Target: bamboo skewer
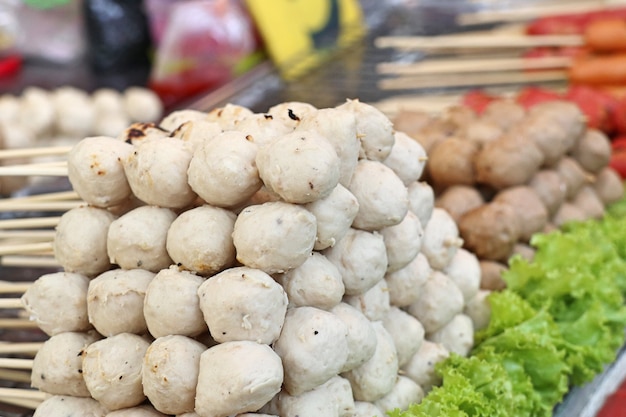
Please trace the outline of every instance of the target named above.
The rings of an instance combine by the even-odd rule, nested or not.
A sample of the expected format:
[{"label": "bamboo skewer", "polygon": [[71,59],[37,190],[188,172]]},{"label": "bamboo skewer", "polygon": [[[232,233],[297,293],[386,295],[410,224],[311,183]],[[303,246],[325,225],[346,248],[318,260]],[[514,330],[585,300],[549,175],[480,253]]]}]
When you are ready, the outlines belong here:
[{"label": "bamboo skewer", "polygon": [[57,225],[61,217],[43,217],[41,218],[10,219],[8,220],[0,220],[0,230],[5,229],[23,229],[32,228],[49,227],[53,227]]},{"label": "bamboo skewer", "polygon": [[28,370],[32,369],[33,361],[32,359],[4,358],[0,358],[0,368],[17,369],[28,369]]},{"label": "bamboo skewer", "polygon": [[32,284],[32,282],[18,282],[0,281],[0,294],[20,294],[25,292]]},{"label": "bamboo skewer", "polygon": [[541,69],[566,68],[571,66],[573,61],[571,57],[555,57],[527,58],[517,57],[515,58],[502,58],[467,60],[442,60],[444,59],[420,61],[413,63],[385,62],[377,65],[377,72],[381,74],[408,75],[443,74],[456,73],[473,73],[518,70]]},{"label": "bamboo skewer", "polygon": [[43,343],[39,342],[34,342],[32,343],[4,343],[0,344],[0,355],[13,354],[36,354],[40,349]]},{"label": "bamboo skewer", "polygon": [[0,245],[0,255],[13,254],[36,253],[52,253],[53,248],[53,244],[50,240],[49,242],[40,242],[34,243],[18,244]]},{"label": "bamboo skewer", "polygon": [[[19,298],[0,298],[0,309],[19,309],[23,308],[23,304]],[[2,353],[2,347],[0,344],[0,353]]]},{"label": "bamboo skewer", "polygon": [[5,329],[33,329],[38,328],[37,323],[28,319],[18,318],[2,318],[0,321],[0,328]]},{"label": "bamboo skewer", "polygon": [[6,159],[19,158],[39,157],[44,156],[64,155],[68,153],[72,148],[72,146],[53,146],[49,147],[26,148],[20,149],[10,149],[0,150],[0,160]]},{"label": "bamboo skewer", "polygon": [[584,46],[584,39],[578,35],[546,35],[538,36],[516,35],[507,35],[505,34],[496,36],[492,35],[477,35],[473,36],[461,35],[423,36],[383,36],[375,39],[375,46],[379,48],[393,48],[405,50],[439,49],[458,48],[476,49],[495,48],[527,48],[543,46]]},{"label": "bamboo skewer", "polygon": [[0,388],[0,398],[18,398],[43,401],[47,398],[49,394],[36,390],[30,389],[4,388]]},{"label": "bamboo skewer", "polygon": [[68,175],[66,163],[62,162],[61,164],[55,163],[49,163],[29,164],[6,166],[0,166],[0,176],[66,176]]},{"label": "bamboo skewer", "polygon": [[77,207],[86,205],[85,201],[79,200],[74,201],[53,201],[31,202],[8,202],[4,203],[0,202],[0,212],[25,211],[66,211]]},{"label": "bamboo skewer", "polygon": [[0,403],[3,403],[17,406],[28,409],[36,409],[41,403],[45,399],[28,399],[9,397],[0,397]]},{"label": "bamboo skewer", "polygon": [[415,89],[422,88],[463,87],[478,85],[521,84],[562,81],[567,80],[567,75],[566,71],[542,71],[534,73],[512,72],[477,74],[460,77],[456,76],[423,77],[417,76],[407,76],[380,80],[378,84],[380,89],[385,90]]},{"label": "bamboo skewer", "polygon": [[13,267],[20,267],[43,268],[54,268],[60,266],[58,262],[53,256],[37,255],[9,255],[0,257],[0,265],[4,266]]},{"label": "bamboo skewer", "polygon": [[0,380],[11,381],[22,383],[31,383],[31,373],[17,370],[0,369]]},{"label": "bamboo skewer", "polygon": [[53,239],[55,235],[55,230],[32,230],[28,229],[26,230],[18,230],[6,231],[0,230],[0,239],[8,239],[31,240],[40,240],[49,241]]},{"label": "bamboo skewer", "polygon": [[499,22],[511,22],[527,20],[539,17],[554,16],[554,15],[576,13],[583,13],[603,9],[609,9],[621,7],[626,3],[621,0],[601,0],[603,1],[579,2],[575,3],[571,2],[558,2],[557,4],[547,5],[535,4],[531,7],[524,7],[508,8],[505,10],[489,10],[470,13],[463,13],[458,15],[456,21],[458,25],[465,26]]}]

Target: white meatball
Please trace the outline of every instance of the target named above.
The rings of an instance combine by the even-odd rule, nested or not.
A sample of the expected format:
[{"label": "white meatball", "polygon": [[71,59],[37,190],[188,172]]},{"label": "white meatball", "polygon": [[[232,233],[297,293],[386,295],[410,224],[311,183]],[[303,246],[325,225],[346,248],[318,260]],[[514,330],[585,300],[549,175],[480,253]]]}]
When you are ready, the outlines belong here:
[{"label": "white meatball", "polygon": [[424,233],[421,250],[427,258],[431,267],[437,270],[443,270],[449,265],[458,250],[462,246],[463,241],[459,236],[459,231],[457,226],[452,217],[444,210],[438,208],[433,209],[431,218],[424,229]]},{"label": "white meatball", "polygon": [[472,321],[469,316],[462,314],[457,314],[452,320],[441,328],[428,335],[428,339],[434,342],[442,344],[448,351],[463,356],[467,356],[472,348],[474,343],[474,330]]},{"label": "white meatball", "polygon": [[399,270],[386,274],[385,278],[389,292],[390,299],[390,303],[395,306],[402,307],[406,307],[416,302],[420,295],[422,287],[432,273],[432,270],[425,256],[421,252],[406,266]]},{"label": "white meatball", "polygon": [[360,401],[355,401],[355,410],[354,417],[384,417],[387,415],[373,403]]},{"label": "white meatball", "polygon": [[73,188],[83,200],[92,205],[99,207],[108,207],[121,203],[129,197],[131,193],[130,187],[127,181],[121,161],[126,158],[133,150],[132,146],[128,144],[109,137],[100,136],[86,138],[77,143],[68,154],[68,178]]},{"label": "white meatball", "polygon": [[109,228],[107,238],[107,251],[111,263],[116,264],[125,269],[141,268],[153,272],[166,268],[173,263],[166,249],[166,238],[171,224],[176,218],[176,213],[170,209],[153,206],[142,206],[131,210],[112,222]]},{"label": "white meatball", "polygon": [[118,140],[134,145],[138,145],[144,142],[163,139],[169,137],[170,132],[164,129],[152,122],[135,122],[120,132],[117,136]]},{"label": "white meatball", "polygon": [[288,310],[282,332],[274,345],[275,352],[281,357],[285,372],[284,385],[285,390],[291,395],[298,395],[328,381],[332,377],[337,375],[344,365],[348,356],[348,346],[346,337],[348,329],[344,322],[332,313],[312,307],[299,307]]},{"label": "white meatball", "polygon": [[393,340],[380,321],[373,323],[377,337],[376,349],[373,356],[367,361],[358,367],[351,370],[342,375],[351,382],[352,388],[355,400],[362,401],[375,401],[387,395],[393,388],[396,382],[397,374],[399,369],[395,347]]},{"label": "white meatball", "polygon": [[84,351],[83,362],[83,376],[88,389],[92,397],[97,400],[109,410],[115,410],[138,405],[145,400],[141,382],[141,373],[143,358],[150,343],[140,336],[127,333],[123,333],[91,343]]},{"label": "white meatball", "polygon": [[491,308],[487,297],[492,292],[487,290],[479,290],[477,294],[470,300],[465,305],[463,313],[470,317],[472,321],[474,330],[476,331],[481,330],[487,327],[489,323],[491,314]]},{"label": "white meatball", "polygon": [[101,338],[94,330],[86,333],[65,332],[53,336],[44,343],[37,353],[32,364],[31,381],[31,386],[47,393],[58,395],[69,395],[77,397],[89,397],[90,395],[82,375],[82,360],[83,350],[92,343]]},{"label": "white meatball", "polygon": [[445,274],[458,286],[462,293],[466,303],[476,295],[479,289],[481,280],[481,270],[478,258],[472,253],[460,247],[456,253],[451,262],[444,270]]},{"label": "white meatball", "polygon": [[361,143],[360,157],[375,161],[383,161],[388,157],[394,144],[394,135],[392,122],[379,110],[373,106],[356,100],[349,100],[337,108],[352,111],[356,117],[357,129],[357,135],[359,136]]},{"label": "white meatball", "polygon": [[85,331],[92,328],[88,320],[87,301],[87,295],[89,280],[86,276],[74,273],[58,272],[41,276],[29,287],[21,298],[22,303],[31,320],[35,321],[40,329],[50,336],[64,332],[76,332]]},{"label": "white meatball", "polygon": [[234,341],[220,344],[210,348],[201,355],[200,362],[195,407],[197,413],[202,416],[224,417],[249,411],[256,411],[269,401],[279,392],[283,381],[283,366],[280,359],[268,345],[247,341]]},{"label": "white meatball", "polygon": [[288,296],[290,305],[295,307],[308,306],[319,308],[323,310],[329,310],[341,302],[345,289],[340,272],[334,264],[321,254],[314,252],[302,265],[275,278],[283,287]]},{"label": "white meatball", "polygon": [[56,229],[53,246],[55,258],[66,271],[80,273],[90,276],[95,276],[109,269],[110,265],[107,249],[107,235],[110,224],[115,219],[114,215],[104,209],[82,206],[70,210],[62,215]]},{"label": "white meatball", "polygon": [[328,140],[334,148],[340,160],[340,170],[339,183],[347,187],[349,184],[357,164],[360,148],[360,142],[357,135],[356,124],[356,118],[353,113],[344,109],[334,108],[325,108],[304,116],[296,130],[312,130],[318,132]]},{"label": "white meatball", "polygon": [[421,178],[428,158],[425,150],[420,143],[409,136],[405,133],[401,132],[395,132],[394,136],[395,142],[390,155],[382,162],[394,171],[407,187]]},{"label": "white meatball", "polygon": [[205,280],[189,272],[180,270],[176,267],[171,267],[158,272],[147,288],[144,300],[144,316],[150,333],[155,337],[160,337],[175,334],[190,336],[199,335],[207,330],[199,304],[197,293],[199,287]]},{"label": "white meatball", "polygon": [[203,121],[207,121],[207,113],[202,111],[190,109],[184,109],[180,110],[177,110],[170,113],[166,116],[159,122],[159,126],[169,131],[173,132],[177,130],[180,126],[188,122]]},{"label": "white meatball", "polygon": [[293,130],[300,124],[301,120],[314,114],[317,110],[314,106],[308,103],[300,102],[295,102],[290,102],[280,103],[269,108],[268,113],[281,122]]},{"label": "white meatball", "polygon": [[396,307],[392,307],[387,313],[382,321],[385,328],[393,339],[396,348],[398,359],[398,363],[400,367],[404,366],[419,349],[424,339],[425,332],[421,323],[414,317]]},{"label": "white meatball", "polygon": [[441,384],[441,377],[435,371],[435,365],[440,362],[449,357],[449,352],[443,345],[425,340],[419,350],[402,369],[405,375],[418,384],[425,392],[429,392],[432,387]]},{"label": "white meatball", "polygon": [[261,179],[267,188],[280,195],[282,199],[288,202],[302,204],[309,203],[328,196],[337,185],[339,180],[340,160],[335,150],[331,144],[325,137],[314,131],[296,131],[278,138],[266,146],[259,148],[256,158],[256,162]]},{"label": "white meatball", "polygon": [[269,114],[253,114],[238,122],[234,129],[235,130],[244,134],[248,137],[251,142],[260,147],[265,146],[269,144],[278,138],[292,131],[293,129],[285,124],[279,119],[275,118]]},{"label": "white meatball", "polygon": [[424,392],[420,386],[408,377],[402,376],[398,376],[396,383],[392,391],[379,400],[375,401],[375,405],[380,409],[389,412],[399,408],[402,411],[407,410],[411,404],[419,404],[424,397]]},{"label": "white meatball", "polygon": [[163,105],[157,94],[148,89],[140,87],[129,87],[123,92],[124,107],[126,112],[132,120],[142,122],[155,122],[160,119],[163,112]]},{"label": "white meatball", "polygon": [[43,401],[35,410],[33,417],[105,417],[108,412],[104,406],[94,399],[85,397],[61,396],[52,396]]},{"label": "white meatball", "polygon": [[436,270],[423,285],[418,300],[407,308],[409,313],[416,317],[422,324],[427,333],[431,333],[439,329],[449,322],[454,316],[462,311],[464,304],[463,296],[457,285],[446,275]]},{"label": "white meatball", "polygon": [[336,242],[343,238],[349,229],[354,220],[359,208],[359,204],[355,196],[342,185],[338,184],[332,192],[326,197],[310,203],[305,206],[316,217],[317,223],[317,236],[314,248],[316,250],[322,250],[334,246]]},{"label": "white meatball", "polygon": [[44,89],[37,87],[28,87],[22,91],[21,100],[21,110],[19,116],[21,126],[30,126],[31,130],[38,136],[49,132],[54,122],[55,114],[55,110],[51,95]]},{"label": "white meatball", "polygon": [[337,267],[341,274],[347,295],[357,295],[366,291],[383,279],[387,265],[386,249],[381,235],[360,230],[349,229],[345,236],[332,247],[323,252],[330,262]]},{"label": "white meatball", "polygon": [[428,183],[417,181],[408,186],[409,209],[419,218],[423,228],[425,228],[431,218],[434,207],[435,198],[433,189]]},{"label": "white meatball", "polygon": [[312,252],[316,235],[316,219],[311,213],[302,207],[282,202],[269,202],[261,205],[249,206],[242,211],[235,222],[233,240],[237,253],[237,260],[248,267],[260,269],[268,273],[284,272],[302,265],[309,257]]},{"label": "white meatball", "polygon": [[205,205],[187,211],[179,215],[172,223],[167,234],[166,247],[168,253],[175,263],[184,268],[203,276],[210,275],[232,265],[235,260],[235,250],[232,237],[236,216],[231,212],[221,208]]},{"label": "white meatball", "polygon": [[125,173],[133,193],[141,200],[148,204],[171,208],[184,208],[193,202],[197,196],[188,184],[187,170],[192,157],[192,153],[184,142],[174,138],[162,138],[162,139],[144,141],[135,147],[135,149],[123,162]]},{"label": "white meatball", "polygon": [[363,313],[354,307],[346,303],[340,303],[331,310],[347,327],[348,331],[346,339],[348,347],[348,356],[346,361],[340,372],[346,372],[359,366],[371,358],[375,352],[377,341],[376,333],[372,323]]},{"label": "white meatball", "polygon": [[336,376],[325,383],[313,389],[296,396],[293,396],[284,391],[279,394],[276,401],[277,412],[282,416],[317,417],[321,416],[334,417],[352,417],[354,412],[354,403],[350,383],[343,378]]},{"label": "white meatball", "polygon": [[204,143],[213,139],[222,133],[222,129],[218,123],[204,120],[191,120],[182,124],[172,131],[171,136],[179,139],[185,142],[191,150],[195,152],[199,148],[204,145]]},{"label": "white meatball", "polygon": [[126,408],[110,412],[106,417],[167,417],[166,415],[158,411],[149,405],[142,405],[142,406]]},{"label": "white meatball", "polygon": [[118,91],[111,88],[99,88],[93,92],[91,96],[91,101],[97,112],[104,113],[124,112],[123,105],[123,95]]},{"label": "white meatball", "polygon": [[71,91],[66,88],[57,89],[53,96],[53,100],[55,108],[55,130],[59,133],[77,138],[84,137],[92,132],[94,123],[96,116],[96,110],[86,93],[79,90]]},{"label": "white meatball", "polygon": [[369,320],[375,321],[382,320],[390,309],[389,291],[388,290],[386,281],[382,279],[379,282],[363,293],[358,295],[348,295],[343,298],[345,302],[360,310]]},{"label": "white meatball", "polygon": [[0,123],[12,123],[14,122],[19,123],[20,111],[20,103],[19,98],[13,95],[9,94],[2,94],[0,97]]},{"label": "white meatball", "polygon": [[89,284],[87,296],[87,301],[89,320],[100,334],[108,337],[121,333],[129,333],[142,334],[148,331],[144,316],[143,307],[146,290],[155,274],[149,271],[138,269],[127,270],[117,269],[111,271],[107,271],[93,279]]},{"label": "white meatball", "polygon": [[178,335],[171,335],[156,339],[148,348],[143,360],[142,371],[142,382],[144,393],[157,410],[166,414],[175,414],[194,411],[196,388],[201,354],[206,350],[206,346],[201,343],[187,337]]},{"label": "white meatball", "polygon": [[359,210],[353,222],[353,227],[370,231],[377,230],[400,223],[404,218],[408,210],[408,190],[391,169],[380,162],[365,160],[360,160],[356,168],[349,189],[356,198],[359,204]]},{"label": "white meatball", "polygon": [[388,262],[387,273],[396,271],[401,269],[408,265],[417,255],[420,251],[424,232],[418,217],[413,212],[408,211],[405,217],[399,224],[381,229],[380,232],[383,237],[386,249]]},{"label": "white meatball", "polygon": [[288,303],[287,295],[281,286],[273,280],[271,276],[262,271],[245,267],[236,267],[224,271],[206,280],[198,289],[198,294],[200,301],[200,307],[211,334],[216,341],[220,343],[230,341],[247,340],[259,343],[271,344],[278,338],[284,322]]},{"label": "white meatball", "polygon": [[201,145],[194,153],[190,163],[188,173],[190,186],[206,202],[213,205],[223,207],[232,207],[244,202],[257,192],[262,185],[255,160],[257,153],[257,146],[246,138],[245,134],[240,132],[224,132]]},{"label": "white meatball", "polygon": [[127,115],[118,112],[116,113],[109,113],[101,114],[97,113],[93,123],[92,129],[89,133],[93,135],[106,136],[115,138],[129,126],[131,122]]},{"label": "white meatball", "polygon": [[207,115],[207,120],[209,121],[218,123],[224,131],[235,129],[236,125],[243,120],[253,114],[253,112],[245,107],[229,103],[222,107],[211,110]]}]

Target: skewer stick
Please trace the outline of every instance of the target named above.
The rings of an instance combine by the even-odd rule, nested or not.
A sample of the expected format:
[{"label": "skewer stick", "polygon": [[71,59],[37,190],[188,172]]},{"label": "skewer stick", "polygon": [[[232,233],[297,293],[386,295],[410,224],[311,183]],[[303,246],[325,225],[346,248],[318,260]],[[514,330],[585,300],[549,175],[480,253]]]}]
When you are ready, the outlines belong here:
[{"label": "skewer stick", "polygon": [[73,200],[80,199],[80,196],[74,191],[63,191],[59,192],[55,192],[36,194],[31,195],[22,197],[14,197],[4,200],[0,200],[0,205],[7,203],[10,201],[21,202],[35,202],[54,201]]},{"label": "skewer stick", "polygon": [[464,26],[481,24],[499,22],[510,22],[528,20],[533,18],[550,16],[567,13],[582,13],[596,10],[617,8],[623,6],[625,2],[617,0],[609,1],[598,1],[584,2],[581,4],[576,4],[571,2],[563,3],[563,2],[551,5],[545,5],[535,4],[531,7],[522,7],[512,8],[505,10],[479,11],[480,12],[458,14],[456,21],[459,25]]},{"label": "skewer stick", "polygon": [[0,344],[0,354],[36,354],[40,350],[43,343],[39,342],[34,342],[30,343],[4,343]]},{"label": "skewer stick", "polygon": [[478,35],[474,36],[460,35],[444,35],[440,36],[426,36],[422,37],[416,36],[386,36],[375,38],[375,44],[377,48],[393,48],[405,50],[439,49],[458,48],[474,49],[479,48],[527,48],[543,46],[580,46],[584,45],[584,39],[578,35],[544,35],[540,36],[512,35]]},{"label": "skewer stick", "polygon": [[0,150],[0,160],[6,159],[17,158],[39,157],[43,156],[62,155],[67,154],[72,148],[72,146],[54,146],[50,147],[27,148],[19,149],[10,149]]},{"label": "skewer stick", "polygon": [[8,397],[0,397],[0,403],[3,403],[21,407],[26,409],[30,409],[34,410],[40,405],[43,400],[38,400],[40,399],[35,400],[18,398]]},{"label": "skewer stick", "polygon": [[0,294],[20,294],[25,292],[32,284],[32,282],[16,282],[0,281]]},{"label": "skewer stick", "polygon": [[5,388],[0,388],[0,398],[18,398],[43,401],[50,395],[37,390],[31,389]]},{"label": "skewer stick", "polygon": [[0,176],[68,176],[67,165],[58,165],[55,163],[42,163],[40,164],[30,164],[7,166],[0,166]]},{"label": "skewer stick", "polygon": [[37,323],[28,319],[18,318],[12,319],[14,318],[5,318],[0,320],[0,329],[31,329],[38,328]]},{"label": "skewer stick", "polygon": [[17,369],[32,369],[33,363],[33,359],[4,358],[0,358],[0,368]]},{"label": "skewer stick", "polygon": [[85,201],[79,200],[74,201],[58,201],[26,202],[12,202],[8,201],[0,203],[0,212],[25,211],[66,211],[77,207],[86,205]]},{"label": "skewer stick", "polygon": [[543,72],[529,73],[513,72],[478,74],[471,76],[457,77],[459,76],[443,76],[430,78],[417,76],[408,76],[381,80],[378,84],[379,88],[383,90],[415,89],[422,88],[463,87],[480,85],[515,84],[520,84],[563,81],[567,79],[567,73],[564,71],[541,71]]},{"label": "skewer stick", "polygon": [[[19,309],[23,308],[23,304],[19,298],[0,298],[0,309]],[[0,354],[2,350],[1,345],[0,344]]]},{"label": "skewer stick", "polygon": [[60,266],[58,262],[53,256],[39,256],[35,255],[31,256],[23,255],[9,255],[0,257],[0,265],[10,267],[20,267],[43,268],[54,268]]},{"label": "skewer stick", "polygon": [[413,63],[405,63],[385,62],[377,65],[377,72],[381,74],[410,75],[439,74],[450,73],[469,73],[501,71],[517,70],[540,69],[567,68],[571,66],[573,61],[571,57],[519,58],[504,58],[488,59],[466,60],[430,60]]},{"label": "skewer stick", "polygon": [[11,381],[23,383],[31,383],[31,373],[22,371],[14,370],[0,369],[0,380]]},{"label": "skewer stick", "polygon": [[49,227],[53,227],[57,225],[61,217],[43,217],[41,218],[34,218],[16,219],[0,220],[0,229],[21,229],[32,228]]},{"label": "skewer stick", "polygon": [[43,242],[22,244],[0,245],[0,255],[13,254],[36,253],[51,253],[53,248],[53,243],[49,241],[50,242]]},{"label": "skewer stick", "polygon": [[18,230],[6,231],[0,230],[0,239],[12,239],[35,240],[40,240],[49,241],[53,239],[55,235],[55,230],[29,230]]}]

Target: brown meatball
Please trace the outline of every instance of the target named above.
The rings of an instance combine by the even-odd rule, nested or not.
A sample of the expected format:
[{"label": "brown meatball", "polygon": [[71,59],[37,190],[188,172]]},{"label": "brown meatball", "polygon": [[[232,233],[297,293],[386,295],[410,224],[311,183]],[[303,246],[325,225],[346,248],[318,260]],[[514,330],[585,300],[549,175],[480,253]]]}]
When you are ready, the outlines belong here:
[{"label": "brown meatball", "polygon": [[503,130],[506,130],[524,119],[526,112],[523,106],[517,103],[513,100],[504,98],[505,99],[498,99],[493,101],[486,106],[481,116],[482,121],[494,123]]},{"label": "brown meatball", "polygon": [[621,179],[618,173],[609,167],[606,167],[597,174],[595,182],[593,184],[594,189],[604,204],[607,205],[617,202],[624,196],[624,187]]},{"label": "brown meatball", "polygon": [[465,247],[482,259],[503,261],[507,260],[520,236],[521,229],[520,220],[515,210],[510,205],[500,202],[491,202],[468,212],[461,217],[459,224],[460,233],[465,243]]},{"label": "brown meatball", "polygon": [[562,177],[554,170],[545,169],[538,172],[533,176],[528,185],[533,188],[545,206],[550,216],[554,214],[565,200],[567,187]]},{"label": "brown meatball", "polygon": [[472,185],[475,181],[475,177],[473,161],[474,157],[478,151],[478,146],[472,142],[453,137],[445,140],[432,151],[429,157],[428,166],[431,180],[439,187],[445,187],[459,184]]},{"label": "brown meatball", "polygon": [[514,209],[521,221],[520,239],[525,242],[529,241],[532,235],[542,230],[547,222],[548,218],[548,211],[537,193],[530,186],[517,186],[509,188],[498,193],[493,201],[501,202],[509,205]]},{"label": "brown meatball", "polygon": [[480,288],[484,290],[498,291],[506,288],[506,282],[502,278],[502,273],[507,270],[507,266],[499,262],[486,260],[480,260],[481,278]]},{"label": "brown meatball", "polygon": [[446,210],[457,223],[459,222],[461,216],[467,212],[480,206],[485,203],[483,197],[477,189],[473,187],[465,185],[455,185],[446,189],[435,201],[435,206]]},{"label": "brown meatball", "polygon": [[609,138],[601,131],[593,129],[588,129],[580,139],[572,150],[571,155],[580,165],[585,170],[592,173],[598,173],[608,165],[611,155],[611,144]]}]

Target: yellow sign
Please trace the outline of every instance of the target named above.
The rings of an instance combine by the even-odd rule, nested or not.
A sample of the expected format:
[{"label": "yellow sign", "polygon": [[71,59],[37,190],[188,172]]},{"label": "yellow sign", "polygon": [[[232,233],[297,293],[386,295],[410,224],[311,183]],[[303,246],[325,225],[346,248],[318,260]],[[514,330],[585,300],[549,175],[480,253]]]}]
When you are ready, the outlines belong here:
[{"label": "yellow sign", "polygon": [[247,0],[248,7],[265,42],[266,48],[275,64],[279,67],[285,77],[293,77],[320,63],[330,52],[348,44],[364,34],[365,30],[360,6],[357,0]]}]

